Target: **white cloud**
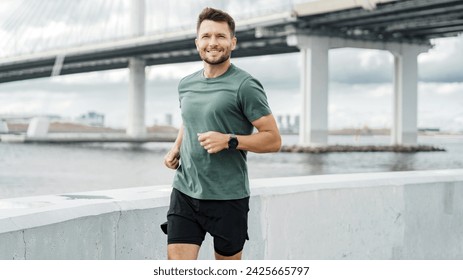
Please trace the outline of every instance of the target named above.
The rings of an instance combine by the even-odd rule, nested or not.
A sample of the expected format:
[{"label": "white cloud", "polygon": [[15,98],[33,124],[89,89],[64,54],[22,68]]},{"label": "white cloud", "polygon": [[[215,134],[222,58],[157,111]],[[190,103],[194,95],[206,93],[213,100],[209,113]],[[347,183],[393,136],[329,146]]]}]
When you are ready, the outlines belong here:
[{"label": "white cloud", "polygon": [[[1,48],[0,49],[0,57],[4,57],[8,56],[8,54],[12,51],[11,49],[7,49],[6,45],[5,47]],[[7,40],[7,38],[11,35],[5,31],[1,29],[0,30],[0,38],[2,38],[2,40]]]},{"label": "white cloud", "polygon": [[419,56],[419,74],[420,80],[428,82],[463,82],[463,73],[462,69],[463,61],[463,36],[457,36],[459,37],[444,38],[435,40],[435,47],[427,53],[424,53]]},{"label": "white cloud", "polygon": [[28,103],[29,102],[16,101],[15,99],[14,101],[8,100],[7,102],[3,101],[1,106],[0,109],[0,114],[6,114],[4,115],[13,114],[40,114],[42,109],[42,103],[33,101]]},{"label": "white cloud", "polygon": [[330,80],[334,82],[355,84],[358,83],[377,83],[392,82],[393,66],[390,52],[375,50],[367,50],[347,48],[330,50],[329,60]]},{"label": "white cloud", "polygon": [[460,94],[462,89],[461,84],[462,83],[448,83],[444,84],[440,84],[436,90],[436,94],[441,95],[453,95]]},{"label": "white cloud", "polygon": [[5,18],[21,4],[21,1],[13,0],[3,0],[1,1],[0,2],[0,18]]},{"label": "white cloud", "polygon": [[368,70],[380,68],[387,64],[391,63],[391,61],[392,61],[384,51],[374,50],[362,50],[362,51],[358,53],[358,58],[360,61],[360,66],[364,69]]},{"label": "white cloud", "polygon": [[180,66],[175,64],[176,65],[163,65],[151,66],[147,68],[147,79],[154,80],[179,80],[187,75],[199,70],[203,67],[201,62],[193,62],[191,63],[185,63]]},{"label": "white cloud", "polygon": [[271,55],[256,57],[252,57],[233,59],[233,63],[239,67],[245,70],[261,81],[266,89],[273,88],[281,90],[283,89],[288,92],[292,92],[298,89],[300,77],[300,55],[297,53],[290,54]]},{"label": "white cloud", "polygon": [[73,100],[76,96],[70,95],[66,96],[57,94],[53,95],[45,91],[38,91],[34,92],[16,93],[13,98],[8,94],[0,94],[0,102],[3,106],[0,106],[0,114],[62,114],[66,115],[66,114],[73,102]]},{"label": "white cloud", "polygon": [[[456,36],[458,37],[453,37],[436,39],[432,40],[434,45],[428,52],[424,53],[419,56],[419,63],[437,63],[448,59],[452,57],[454,52],[458,50],[460,45],[463,38],[462,36]],[[461,47],[460,50],[461,52]]]},{"label": "white cloud", "polygon": [[390,127],[392,120],[392,99],[391,94],[392,88],[392,84],[347,84],[333,83],[330,89],[329,102],[330,106],[329,125],[330,129],[336,129],[348,127],[360,128],[366,126],[373,128],[379,128]]},{"label": "white cloud", "polygon": [[418,123],[419,127],[438,127],[443,130],[456,131],[463,131],[463,127],[460,120],[463,114],[463,87],[463,83],[455,83],[450,85],[438,83],[421,83],[419,87],[418,106],[419,109],[418,114],[419,114]]}]

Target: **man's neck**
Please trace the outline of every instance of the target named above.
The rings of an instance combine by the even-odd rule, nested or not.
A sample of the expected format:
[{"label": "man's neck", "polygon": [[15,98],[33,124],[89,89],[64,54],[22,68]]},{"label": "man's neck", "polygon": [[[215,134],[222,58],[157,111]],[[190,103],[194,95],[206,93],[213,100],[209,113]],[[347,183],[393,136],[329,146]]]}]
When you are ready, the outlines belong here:
[{"label": "man's neck", "polygon": [[226,61],[218,65],[212,65],[205,62],[204,63],[204,69],[203,73],[204,77],[209,78],[215,78],[220,76],[224,74],[229,68],[231,64],[231,61],[229,60]]}]

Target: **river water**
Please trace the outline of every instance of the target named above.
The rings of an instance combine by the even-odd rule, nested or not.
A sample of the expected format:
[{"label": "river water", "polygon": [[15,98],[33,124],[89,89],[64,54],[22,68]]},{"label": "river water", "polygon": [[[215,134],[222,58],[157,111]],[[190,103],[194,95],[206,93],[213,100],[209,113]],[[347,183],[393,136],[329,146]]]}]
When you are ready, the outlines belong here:
[{"label": "river water", "polygon": [[[14,197],[76,192],[170,184],[175,172],[163,167],[163,157],[172,143],[149,143],[139,146],[112,143],[102,144],[34,144],[4,143],[0,142],[0,199]],[[261,178],[346,173],[378,172],[391,171],[449,169],[463,168],[463,136],[419,136],[419,144],[427,144],[445,148],[447,152],[391,153],[387,152],[367,153],[342,153],[308,154],[283,153],[267,154],[248,153],[249,172],[250,178]],[[329,140],[330,144],[389,144],[389,136],[362,136],[358,138],[351,136],[330,136]],[[290,136],[283,137],[284,144],[289,145],[297,142],[297,136]]]}]

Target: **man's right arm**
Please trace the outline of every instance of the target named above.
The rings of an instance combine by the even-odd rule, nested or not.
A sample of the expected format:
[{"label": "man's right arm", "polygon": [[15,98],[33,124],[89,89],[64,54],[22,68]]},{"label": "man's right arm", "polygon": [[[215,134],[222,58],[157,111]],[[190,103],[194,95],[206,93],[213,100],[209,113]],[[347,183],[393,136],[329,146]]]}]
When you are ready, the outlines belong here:
[{"label": "man's right arm", "polygon": [[179,165],[180,155],[180,147],[182,142],[183,136],[183,123],[180,127],[178,134],[173,146],[172,147],[169,152],[165,155],[164,159],[164,163],[168,168],[173,169],[177,169]]}]

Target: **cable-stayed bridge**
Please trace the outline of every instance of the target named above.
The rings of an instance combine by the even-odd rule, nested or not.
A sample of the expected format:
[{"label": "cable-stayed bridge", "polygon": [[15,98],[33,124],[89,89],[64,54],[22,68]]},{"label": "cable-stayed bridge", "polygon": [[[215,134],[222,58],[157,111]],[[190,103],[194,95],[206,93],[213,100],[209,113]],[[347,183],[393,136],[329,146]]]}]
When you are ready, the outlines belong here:
[{"label": "cable-stayed bridge", "polygon": [[389,50],[395,57],[395,79],[393,144],[416,143],[417,55],[431,48],[430,39],[442,37],[455,36],[463,31],[463,0],[363,0],[281,1],[158,1],[90,0],[71,1],[61,0],[51,1],[25,0],[8,2],[14,11],[6,15],[1,14],[4,19],[1,24],[2,40],[0,50],[0,83],[53,76],[130,67],[131,71],[131,119],[128,129],[129,135],[139,136],[144,134],[144,66],[177,63],[199,60],[194,44],[196,16],[204,6],[213,6],[228,11],[236,18],[238,45],[232,56],[242,57],[295,52],[300,52],[303,63],[301,88],[304,100],[301,121],[301,143],[326,143],[327,132],[328,52],[332,48],[353,47]]},{"label": "cable-stayed bridge", "polygon": [[[70,1],[62,0],[45,2],[32,0],[24,0],[4,21],[4,29],[13,31],[1,42],[0,63],[0,83],[5,82],[58,75],[122,68],[128,67],[129,58],[136,56],[142,58],[146,65],[165,64],[198,60],[194,43],[196,18],[199,12],[206,6],[218,6],[225,10],[240,11],[236,17],[238,24],[238,33],[241,43],[235,56],[248,56],[262,53],[264,41],[254,42],[254,27],[261,25],[265,26],[294,20],[291,13],[292,1],[261,1],[265,7],[257,9],[252,5],[252,1],[238,1],[245,11],[228,1],[149,1],[105,0],[92,1],[84,0]],[[274,53],[288,52],[284,38],[280,43],[286,48],[278,47],[276,41],[271,45],[275,45]],[[143,7],[137,9],[137,3]],[[298,50],[293,47],[292,51]]]},{"label": "cable-stayed bridge", "polygon": [[[204,5],[218,4],[225,9],[231,5],[225,1],[208,1],[145,1],[143,15],[134,15],[140,19],[144,19],[142,31],[136,31],[130,17],[130,1],[114,0],[46,1],[25,0],[16,4],[13,10],[2,23],[2,28],[12,32],[2,40],[0,56],[0,83],[35,78],[128,67],[128,58],[135,56],[143,58],[147,65],[154,65],[193,61],[198,59],[193,40],[195,36],[195,17]],[[432,38],[454,36],[463,30],[463,1],[420,1],[414,0],[394,1],[324,1],[302,4],[297,1],[263,1],[261,6],[248,4],[253,1],[239,1],[245,8],[243,15],[237,15],[237,29],[238,45],[233,57],[239,57],[296,52],[299,48],[287,44],[287,36],[295,34],[316,35],[381,42],[405,42],[425,44]]]}]

